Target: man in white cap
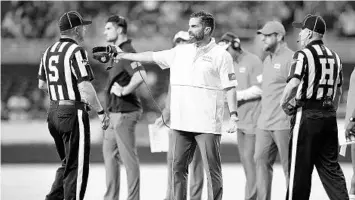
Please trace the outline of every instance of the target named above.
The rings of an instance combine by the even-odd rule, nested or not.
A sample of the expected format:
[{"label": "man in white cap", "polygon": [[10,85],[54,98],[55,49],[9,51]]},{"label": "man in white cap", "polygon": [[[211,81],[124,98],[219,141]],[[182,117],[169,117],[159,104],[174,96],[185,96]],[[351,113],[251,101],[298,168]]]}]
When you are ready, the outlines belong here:
[{"label": "man in white cap", "polygon": [[256,144],[254,157],[256,162],[257,192],[258,200],[271,200],[271,188],[272,182],[273,166],[278,152],[279,153],[287,184],[289,179],[288,166],[288,162],[290,130],[290,118],[283,111],[279,104],[283,90],[287,83],[286,83],[290,68],[292,59],[293,51],[289,49],[284,39],[286,32],[284,27],[279,21],[269,21],[257,33],[261,35],[264,43],[263,50],[269,53],[263,62],[262,89],[261,112],[258,122],[258,127],[259,131],[256,135]]},{"label": "man in white cap", "polygon": [[[204,175],[202,159],[200,151],[198,147],[197,147],[194,155],[189,166],[190,196],[190,200],[201,200],[204,179]],[[172,165],[173,157],[172,153],[173,141],[171,134],[173,134],[169,130],[169,149],[167,153],[168,177],[168,185],[165,200],[171,200],[173,199],[171,195],[172,187]],[[165,107],[162,113],[162,117],[158,118],[155,123],[158,127],[164,126],[164,123],[170,124],[170,85],[169,87]],[[188,32],[184,31],[180,31],[176,33],[173,39],[173,46],[175,46],[189,43],[190,36]]]}]

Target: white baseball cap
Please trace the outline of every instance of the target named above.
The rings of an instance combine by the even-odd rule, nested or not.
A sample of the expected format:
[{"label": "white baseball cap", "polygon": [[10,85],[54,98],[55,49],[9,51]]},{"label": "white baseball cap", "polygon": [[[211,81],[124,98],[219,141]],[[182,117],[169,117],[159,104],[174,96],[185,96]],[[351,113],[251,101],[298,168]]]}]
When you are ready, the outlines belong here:
[{"label": "white baseball cap", "polygon": [[184,31],[179,31],[179,32],[175,34],[173,41],[174,42],[176,42],[177,39],[180,38],[184,40],[189,40],[190,38],[190,36],[188,32]]}]

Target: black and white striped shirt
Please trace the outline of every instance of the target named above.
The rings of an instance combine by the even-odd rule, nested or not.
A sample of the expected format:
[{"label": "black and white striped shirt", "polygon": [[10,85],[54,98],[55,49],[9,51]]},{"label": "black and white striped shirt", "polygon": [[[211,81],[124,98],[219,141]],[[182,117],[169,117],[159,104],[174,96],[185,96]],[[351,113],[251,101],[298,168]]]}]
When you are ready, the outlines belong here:
[{"label": "black and white striped shirt", "polygon": [[321,40],[317,40],[311,42],[303,49],[296,52],[293,57],[293,61],[288,79],[288,81],[294,78],[298,78],[301,82],[297,89],[296,100],[323,100],[327,98],[331,98],[334,99],[337,89],[336,87],[341,87],[343,78],[342,71],[342,65],[339,57],[336,53],[325,46]]},{"label": "black and white striped shirt", "polygon": [[47,82],[48,90],[49,95],[51,100],[68,100],[81,101],[81,97],[80,93],[78,89],[78,84],[83,81],[92,81],[94,78],[92,70],[88,62],[87,53],[84,49],[77,44],[74,40],[66,38],[61,38],[60,40],[47,48],[42,57],[40,63],[38,77],[39,79]]}]

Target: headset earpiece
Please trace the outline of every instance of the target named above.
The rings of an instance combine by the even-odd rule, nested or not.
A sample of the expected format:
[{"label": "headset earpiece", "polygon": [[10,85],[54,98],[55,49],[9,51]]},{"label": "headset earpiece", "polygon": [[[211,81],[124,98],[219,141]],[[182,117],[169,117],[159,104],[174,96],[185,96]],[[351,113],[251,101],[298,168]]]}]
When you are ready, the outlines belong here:
[{"label": "headset earpiece", "polygon": [[240,50],[240,39],[238,38],[236,38],[232,40],[231,43],[231,47],[235,50]]}]

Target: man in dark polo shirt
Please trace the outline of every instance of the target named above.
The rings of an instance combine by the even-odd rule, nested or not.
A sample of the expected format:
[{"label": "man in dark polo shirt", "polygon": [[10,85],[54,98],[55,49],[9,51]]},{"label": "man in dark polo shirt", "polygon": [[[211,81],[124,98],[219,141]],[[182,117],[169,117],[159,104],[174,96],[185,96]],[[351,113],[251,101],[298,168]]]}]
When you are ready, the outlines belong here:
[{"label": "man in dark polo shirt", "polygon": [[[143,81],[142,77],[146,76],[145,70],[140,63],[122,60],[116,64],[112,59],[109,63],[110,67],[108,81],[106,88],[106,108],[109,113],[111,120],[111,125],[106,131],[104,135],[103,146],[103,153],[106,172],[106,181],[107,189],[104,198],[106,200],[115,200],[119,199],[120,175],[120,161],[125,167],[127,175],[127,182],[128,190],[127,200],[140,200],[140,176],[139,161],[137,153],[135,134],[135,127],[142,113],[142,108],[140,100],[136,94],[136,90]],[[127,22],[123,17],[115,15],[108,18],[105,27],[104,33],[106,37],[106,41],[113,45],[117,45],[125,52],[136,52],[131,44],[131,40],[127,38]]]}]

